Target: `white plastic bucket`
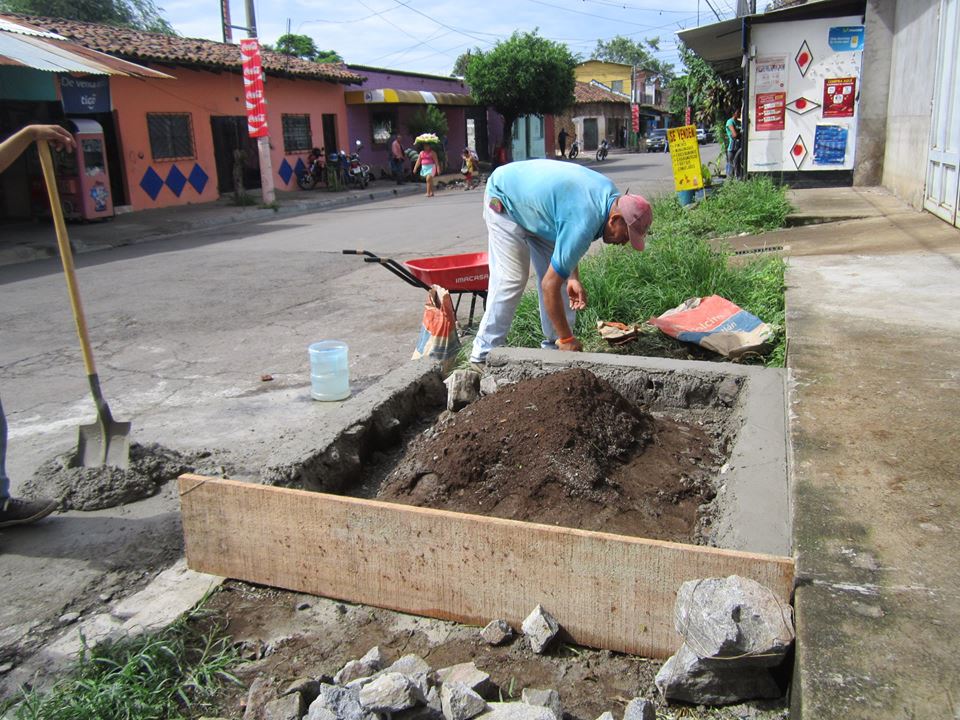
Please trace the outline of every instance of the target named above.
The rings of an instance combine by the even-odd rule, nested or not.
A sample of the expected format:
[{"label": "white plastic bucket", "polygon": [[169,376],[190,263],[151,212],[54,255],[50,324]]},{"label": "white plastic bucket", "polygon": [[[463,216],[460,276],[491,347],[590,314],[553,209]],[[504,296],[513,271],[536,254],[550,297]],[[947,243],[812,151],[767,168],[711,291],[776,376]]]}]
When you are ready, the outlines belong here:
[{"label": "white plastic bucket", "polygon": [[348,348],[346,344],[339,341],[328,340],[311,344],[308,349],[310,359],[311,375],[311,395],[313,399],[324,401],[335,401],[342,400],[350,396],[348,360]]}]

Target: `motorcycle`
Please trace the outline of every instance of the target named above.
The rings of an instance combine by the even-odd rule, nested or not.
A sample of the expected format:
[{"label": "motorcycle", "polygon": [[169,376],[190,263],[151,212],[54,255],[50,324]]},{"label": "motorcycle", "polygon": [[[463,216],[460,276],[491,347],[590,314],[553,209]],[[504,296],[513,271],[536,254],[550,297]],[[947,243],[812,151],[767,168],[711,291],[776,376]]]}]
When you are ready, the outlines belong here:
[{"label": "motorcycle", "polygon": [[297,175],[297,183],[300,188],[304,190],[312,190],[319,183],[325,182],[325,168],[323,162],[321,162],[322,154],[319,149],[315,148],[308,158],[306,167]]},{"label": "motorcycle", "polygon": [[579,142],[575,139],[571,144],[568,156],[569,159],[573,159],[577,157],[579,153],[580,149]]},{"label": "motorcycle", "polygon": [[375,179],[368,164],[364,164],[360,162],[359,154],[363,147],[361,141],[357,139],[355,150],[350,156],[349,161],[349,174],[356,176],[359,180],[360,186],[364,188]]},{"label": "motorcycle", "polygon": [[609,151],[609,147],[608,142],[605,137],[601,142],[601,143],[596,153],[596,160],[599,161],[606,159]]}]

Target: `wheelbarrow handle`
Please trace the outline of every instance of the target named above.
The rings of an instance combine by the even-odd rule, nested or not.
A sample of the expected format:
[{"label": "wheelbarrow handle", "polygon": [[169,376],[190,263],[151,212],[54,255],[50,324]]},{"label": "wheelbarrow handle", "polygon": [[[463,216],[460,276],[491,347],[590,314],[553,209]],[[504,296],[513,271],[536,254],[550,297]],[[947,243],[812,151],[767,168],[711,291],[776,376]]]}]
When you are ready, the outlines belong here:
[{"label": "wheelbarrow handle", "polygon": [[349,249],[342,250],[342,254],[347,255],[364,255],[370,258],[377,258],[378,256],[371,252],[366,250],[358,249],[355,250]]},{"label": "wheelbarrow handle", "polygon": [[372,257],[368,257],[363,260],[369,263],[378,263],[397,276],[409,284],[415,287],[426,290],[430,290],[430,286],[425,283],[413,274],[402,264],[390,258]]}]

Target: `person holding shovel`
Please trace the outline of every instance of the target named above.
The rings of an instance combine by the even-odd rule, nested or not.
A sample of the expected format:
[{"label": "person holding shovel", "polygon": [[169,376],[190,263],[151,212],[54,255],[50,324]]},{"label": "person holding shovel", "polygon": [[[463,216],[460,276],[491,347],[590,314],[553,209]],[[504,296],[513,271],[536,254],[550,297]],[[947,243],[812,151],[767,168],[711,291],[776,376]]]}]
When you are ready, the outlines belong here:
[{"label": "person holding shovel", "polygon": [[486,308],[473,344],[470,360],[480,371],[491,348],[503,345],[528,278],[531,259],[537,275],[543,347],[576,352],[582,348],[573,331],[577,311],[587,307],[587,296],[578,276],[578,264],[596,238],[602,238],[605,243],[620,245],[629,244],[638,251],[644,250],[644,239],[652,221],[652,207],[639,195],[621,194],[607,177],[583,166],[539,159],[512,163],[497,168],[487,181],[483,214],[488,232],[488,253],[490,273]]},{"label": "person holding shovel", "polygon": [[[0,405],[0,529],[34,522],[52,513],[57,508],[57,502],[51,499],[41,498],[29,500],[10,497],[10,482],[5,469],[5,463],[7,439],[7,425],[1,402]],[[23,128],[0,144],[0,173],[10,166],[26,148],[36,141],[48,141],[53,143],[58,149],[64,147],[70,150],[74,149],[74,140],[68,131],[57,125],[32,125]]]}]

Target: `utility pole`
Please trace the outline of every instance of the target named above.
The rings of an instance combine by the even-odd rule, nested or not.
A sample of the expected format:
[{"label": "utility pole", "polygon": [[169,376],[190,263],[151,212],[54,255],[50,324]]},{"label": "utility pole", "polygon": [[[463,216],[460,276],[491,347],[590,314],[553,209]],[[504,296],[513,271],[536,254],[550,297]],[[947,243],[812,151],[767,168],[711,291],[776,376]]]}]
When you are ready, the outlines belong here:
[{"label": "utility pole", "polygon": [[[275,193],[269,135],[257,137],[261,183],[261,187],[263,204],[270,205],[275,202]],[[245,0],[248,38],[257,38],[256,22],[254,4],[254,0]],[[266,79],[264,74],[264,85]]]},{"label": "utility pole", "polygon": [[223,41],[225,43],[232,43],[232,29],[229,0],[220,0],[222,25]]}]

